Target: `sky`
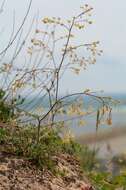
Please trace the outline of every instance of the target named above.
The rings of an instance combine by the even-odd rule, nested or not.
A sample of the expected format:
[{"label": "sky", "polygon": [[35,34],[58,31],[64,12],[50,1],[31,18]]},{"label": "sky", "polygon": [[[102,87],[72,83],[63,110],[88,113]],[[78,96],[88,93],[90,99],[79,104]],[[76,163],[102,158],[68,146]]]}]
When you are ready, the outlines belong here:
[{"label": "sky", "polygon": [[[88,3],[90,5],[94,8],[92,19],[93,23],[85,32],[85,36],[82,36],[82,38],[91,40],[99,40],[102,48],[104,52],[102,56],[98,58],[96,65],[89,66],[86,71],[82,72],[79,77],[71,75],[68,72],[65,76],[61,84],[62,90],[60,91],[80,91],[86,88],[89,88],[93,90],[104,90],[106,93],[111,92],[122,93],[126,93],[125,80],[126,82],[126,24],[125,20],[126,16],[126,0],[120,0],[122,1],[114,0],[78,0],[33,0],[31,10],[27,22],[31,21],[34,15],[39,11],[40,18],[43,18],[45,16],[59,16],[63,18],[66,18],[71,16],[78,12],[80,6]],[[16,18],[16,25],[18,26],[21,22],[22,18],[25,14],[28,4],[29,0],[6,0],[4,10],[5,14],[0,21],[2,23],[3,27],[6,26],[6,31],[1,40],[6,41],[6,36],[12,26],[13,15],[13,11],[15,10]],[[1,4],[2,0],[0,0]]]}]

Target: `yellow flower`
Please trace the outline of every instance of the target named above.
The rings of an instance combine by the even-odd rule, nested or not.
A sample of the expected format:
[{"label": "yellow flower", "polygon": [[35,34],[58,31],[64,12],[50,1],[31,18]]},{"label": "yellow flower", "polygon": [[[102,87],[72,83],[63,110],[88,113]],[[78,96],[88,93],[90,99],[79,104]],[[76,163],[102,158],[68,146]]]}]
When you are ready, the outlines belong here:
[{"label": "yellow flower", "polygon": [[107,124],[110,125],[112,125],[112,119],[110,118],[107,119]]},{"label": "yellow flower", "polygon": [[79,120],[78,124],[80,128],[81,127],[84,126],[86,123],[84,120]]}]

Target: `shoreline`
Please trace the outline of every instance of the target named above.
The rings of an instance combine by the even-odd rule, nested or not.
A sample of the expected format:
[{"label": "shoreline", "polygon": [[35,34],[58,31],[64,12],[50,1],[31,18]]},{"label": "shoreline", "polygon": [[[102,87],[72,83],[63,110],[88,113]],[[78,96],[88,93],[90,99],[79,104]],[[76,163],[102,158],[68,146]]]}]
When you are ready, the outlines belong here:
[{"label": "shoreline", "polygon": [[96,134],[97,133],[92,133],[85,135],[81,136],[78,138],[77,139],[78,142],[83,145],[88,145],[91,149],[95,149],[94,148],[99,150],[98,153],[98,154],[101,158],[105,158],[109,155],[111,157],[112,157],[119,154],[126,153],[126,127],[121,127],[116,128],[111,128],[111,130],[103,131]]}]

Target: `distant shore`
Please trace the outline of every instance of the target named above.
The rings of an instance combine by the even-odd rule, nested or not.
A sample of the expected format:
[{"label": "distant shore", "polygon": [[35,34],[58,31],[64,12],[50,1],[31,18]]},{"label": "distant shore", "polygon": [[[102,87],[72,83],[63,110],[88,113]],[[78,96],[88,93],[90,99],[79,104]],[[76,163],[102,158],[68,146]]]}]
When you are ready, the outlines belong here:
[{"label": "distant shore", "polygon": [[112,129],[108,130],[99,132],[96,134],[97,133],[93,133],[81,136],[77,138],[77,139],[79,143],[88,145],[92,148],[97,148],[99,149],[99,153],[100,157],[104,157],[109,154],[113,156],[114,155],[124,153],[126,153],[126,126],[124,127],[110,128]]}]

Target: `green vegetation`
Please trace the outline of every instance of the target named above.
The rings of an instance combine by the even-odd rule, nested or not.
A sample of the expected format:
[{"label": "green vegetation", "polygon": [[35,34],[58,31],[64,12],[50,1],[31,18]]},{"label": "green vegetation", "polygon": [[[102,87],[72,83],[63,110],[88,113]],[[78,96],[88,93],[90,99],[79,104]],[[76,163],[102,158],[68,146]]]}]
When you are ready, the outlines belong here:
[{"label": "green vegetation", "polygon": [[93,152],[88,149],[87,147],[83,147],[81,146],[73,140],[72,139],[66,140],[60,137],[59,132],[57,132],[56,128],[55,130],[51,128],[45,128],[41,129],[39,142],[37,142],[37,131],[35,127],[27,126],[29,127],[25,127],[21,128],[21,127],[0,128],[0,151],[3,151],[7,153],[26,158],[32,162],[38,167],[42,169],[47,168],[54,172],[56,164],[54,157],[59,155],[62,154],[69,154],[74,156],[80,160],[80,164],[82,165],[85,170],[92,169],[94,166],[94,160]]},{"label": "green vegetation", "polygon": [[25,99],[20,97],[22,96],[18,96],[17,98],[12,98],[12,99],[7,101],[7,96],[8,96],[5,90],[1,89],[0,90],[0,121],[3,122],[9,122],[17,118],[18,116],[17,112],[15,115],[15,107],[23,104],[24,100]]},{"label": "green vegetation", "polygon": [[[60,81],[64,73],[68,70],[77,75],[82,71],[86,69],[88,65],[97,63],[96,62],[97,57],[101,55],[102,51],[99,47],[99,41],[95,41],[88,43],[84,43],[85,39],[83,39],[81,44],[75,43],[78,39],[79,35],[77,31],[85,31],[85,27],[93,23],[90,18],[93,8],[88,5],[82,6],[80,12],[76,15],[71,17],[71,19],[66,19],[51,17],[53,18],[46,17],[41,22],[47,30],[41,31],[41,26],[36,29],[35,32],[34,37],[27,48],[28,52],[28,59],[23,60],[22,51],[26,39],[22,40],[23,43],[17,41],[15,52],[12,59],[8,63],[4,63],[4,56],[18,37],[20,40],[20,31],[23,31],[23,27],[31,6],[31,1],[23,22],[14,38],[12,38],[6,48],[0,52],[1,63],[0,68],[0,76],[2,79],[0,91],[0,152],[3,152],[21,157],[28,160],[41,169],[48,169],[56,173],[56,168],[57,164],[55,158],[56,157],[62,154],[68,154],[73,156],[80,161],[80,166],[97,190],[114,190],[121,187],[126,190],[126,160],[124,157],[120,163],[120,158],[114,158],[114,160],[121,168],[121,173],[117,176],[113,176],[112,173],[103,173],[98,166],[102,163],[100,161],[97,157],[97,150],[89,150],[87,146],[82,146],[77,143],[70,137],[66,139],[58,128],[59,123],[63,123],[63,128],[65,121],[63,120],[55,121],[55,117],[60,115],[74,118],[79,117],[79,126],[84,125],[83,117],[94,112],[96,113],[96,130],[98,130],[100,123],[104,122],[111,126],[112,123],[112,110],[111,106],[115,101],[108,97],[100,96],[89,89],[85,89],[82,91],[60,97],[60,88],[61,90]],[[29,123],[21,127],[17,118],[21,118],[22,115],[35,121],[36,126]],[[86,109],[83,108],[83,98],[85,97],[91,97],[91,105]],[[98,102],[98,105],[95,110],[89,109],[92,104],[92,99]],[[20,54],[22,61],[21,65],[17,63],[16,59]],[[45,98],[47,98],[49,104],[48,109],[44,107],[45,103]],[[86,55],[81,56],[80,52],[83,50]],[[36,101],[37,98],[41,98],[41,103]],[[29,100],[30,95],[33,95],[33,100]],[[20,105],[23,105],[21,110],[19,109]],[[23,107],[31,109],[24,110]],[[39,111],[34,114],[35,109]],[[61,175],[65,175],[65,173],[60,173]],[[23,98],[18,94],[22,94]],[[71,101],[68,99],[71,97]]]},{"label": "green vegetation", "polygon": [[14,127],[16,126],[11,127],[0,127],[0,151],[3,152],[21,157],[28,160],[41,169],[48,169],[56,174],[64,176],[66,174],[59,173],[56,169],[57,163],[55,158],[63,154],[69,154],[73,156],[80,161],[80,167],[84,172],[84,173],[92,183],[96,190],[114,190],[123,187],[123,189],[126,189],[126,158],[124,155],[117,157],[113,158],[113,162],[119,165],[121,171],[119,175],[113,177],[112,173],[106,171],[106,172],[101,171],[100,166],[101,162],[97,157],[97,151],[93,150],[92,152],[87,146],[82,146],[77,143],[71,138],[66,140],[61,135],[57,129],[47,128],[41,128],[39,142],[37,142],[37,128],[33,126],[21,127]]},{"label": "green vegetation", "polygon": [[42,129],[40,132],[40,138],[38,143],[37,140],[37,131],[35,127],[26,127],[22,128],[16,127],[12,127],[14,128],[1,128],[0,131],[0,144],[1,150],[5,151],[5,152],[14,154],[18,156],[22,156],[34,162],[37,166],[42,167],[40,168],[46,167],[50,169],[56,164],[53,160],[53,156],[55,156],[60,153],[64,152],[74,154],[74,151],[78,149],[73,143],[69,143],[69,144],[64,142],[55,130],[47,128]]},{"label": "green vegetation", "polygon": [[[111,162],[109,163],[113,164],[113,170],[110,165],[109,167],[111,168],[108,168],[108,166],[104,166],[108,169],[106,171],[106,169],[101,170],[100,168],[100,164],[102,163],[97,160],[96,168],[92,170],[88,170],[87,175],[90,180],[94,186],[96,190],[114,190],[119,189],[126,190],[126,159],[126,155],[122,154],[124,155],[119,155],[115,157],[111,158],[113,159],[109,161]],[[118,167],[119,171],[116,171]],[[97,163],[98,165],[99,167],[97,167]]]},{"label": "green vegetation", "polygon": [[45,167],[49,168],[47,169],[52,169],[54,165],[53,158],[60,150],[61,148],[61,142],[62,142],[60,138],[54,130],[45,129],[41,130],[40,135],[41,133],[41,137],[38,144],[36,139],[37,133],[36,128],[32,127],[26,127],[22,128],[16,127],[11,128],[13,129],[7,128],[9,129],[1,129],[0,132],[0,141],[2,146],[0,146],[1,148],[1,152],[2,150],[5,151],[7,153],[15,154],[15,155],[23,157],[31,161],[38,166],[42,168]]},{"label": "green vegetation", "polygon": [[91,172],[88,176],[90,180],[91,178],[91,180],[94,185],[96,189],[97,190],[115,190],[121,188],[122,190],[126,190],[126,171],[124,172],[123,172],[118,176],[111,177],[113,176],[109,173],[99,172]]},{"label": "green vegetation", "polygon": [[13,116],[13,111],[9,104],[5,103],[5,100],[4,100],[6,92],[1,89],[0,90],[0,121],[6,122],[10,120]]},{"label": "green vegetation", "polygon": [[[89,179],[96,190],[114,190],[118,188],[123,187],[123,189],[126,189],[126,156],[124,155],[118,156],[113,158],[112,162],[117,163],[121,171],[119,175],[115,176],[111,173],[106,171],[106,172],[101,171],[100,167],[101,161],[97,157],[97,150],[91,150],[86,146],[82,146],[76,142],[74,140],[71,136],[67,137],[63,136],[61,129],[58,126],[54,127],[50,126],[50,127],[45,126],[45,127],[40,126],[39,137],[39,142],[38,139],[38,128],[33,125],[23,126],[24,127],[18,126],[14,126],[10,123],[11,119],[16,117],[11,106],[6,103],[4,99],[5,95],[4,91],[1,90],[0,97],[0,105],[1,103],[0,112],[1,121],[2,123],[0,129],[0,152],[3,152],[21,157],[28,160],[41,169],[45,169],[45,168],[50,170],[56,174],[65,176],[65,173],[58,173],[57,168],[56,170],[57,163],[55,158],[62,154],[68,154],[73,156],[80,161],[80,166]],[[19,96],[19,100],[14,101],[22,103]]]}]

